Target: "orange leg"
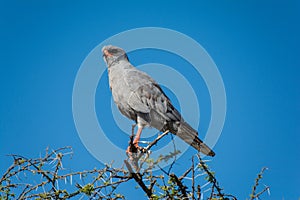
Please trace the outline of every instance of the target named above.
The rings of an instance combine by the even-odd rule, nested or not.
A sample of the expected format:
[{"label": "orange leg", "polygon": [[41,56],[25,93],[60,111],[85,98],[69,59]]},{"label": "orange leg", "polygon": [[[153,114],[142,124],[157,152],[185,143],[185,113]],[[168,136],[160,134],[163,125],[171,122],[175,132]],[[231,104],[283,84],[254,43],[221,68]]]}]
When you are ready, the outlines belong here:
[{"label": "orange leg", "polygon": [[[138,144],[140,139],[143,128],[141,127],[139,127],[137,131],[136,135],[133,141],[133,144],[138,150],[139,148]],[[130,147],[129,145],[126,151],[128,153],[132,152],[130,151]]]},{"label": "orange leg", "polygon": [[137,131],[137,133],[133,142],[133,143],[137,149],[139,147],[138,144],[138,143],[140,139],[143,128],[141,128],[139,127]]}]

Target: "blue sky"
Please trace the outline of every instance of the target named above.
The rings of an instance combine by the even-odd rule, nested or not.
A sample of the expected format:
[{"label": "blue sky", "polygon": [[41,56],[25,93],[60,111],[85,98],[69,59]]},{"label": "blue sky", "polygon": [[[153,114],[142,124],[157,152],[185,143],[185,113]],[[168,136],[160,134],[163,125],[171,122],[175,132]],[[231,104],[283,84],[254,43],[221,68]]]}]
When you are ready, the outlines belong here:
[{"label": "blue sky", "polygon": [[[210,164],[217,173],[218,179],[227,192],[234,194],[242,200],[249,196],[255,176],[264,165],[269,168],[264,177],[263,182],[271,187],[271,196],[264,199],[296,199],[300,197],[299,187],[300,183],[300,152],[297,146],[300,142],[299,114],[300,110],[299,73],[299,23],[300,4],[296,1],[283,1],[214,2],[210,3],[194,1],[183,3],[168,1],[148,1],[144,3],[137,1],[89,1],[0,1],[0,50],[1,54],[0,81],[1,100],[0,107],[0,148],[1,172],[9,166],[11,160],[5,154],[15,153],[32,157],[37,156],[48,146],[55,148],[69,145],[73,146],[75,154],[72,167],[78,169],[89,169],[99,166],[99,162],[89,153],[81,142],[74,125],[72,113],[72,93],[74,81],[79,67],[90,51],[108,37],[129,29],[149,26],[169,28],[184,33],[202,45],[214,60],[222,76],[226,90],[227,100],[227,116],[222,134],[214,149],[217,155]],[[147,51],[132,53],[129,60],[136,64],[163,61],[170,65],[183,62],[169,61],[170,56],[156,51]],[[129,199],[133,198],[132,191],[139,195],[143,194],[138,190],[132,189],[134,184],[130,184],[123,190],[129,194]],[[210,117],[204,113],[201,127],[206,128]],[[124,138],[123,143],[128,144]]]}]

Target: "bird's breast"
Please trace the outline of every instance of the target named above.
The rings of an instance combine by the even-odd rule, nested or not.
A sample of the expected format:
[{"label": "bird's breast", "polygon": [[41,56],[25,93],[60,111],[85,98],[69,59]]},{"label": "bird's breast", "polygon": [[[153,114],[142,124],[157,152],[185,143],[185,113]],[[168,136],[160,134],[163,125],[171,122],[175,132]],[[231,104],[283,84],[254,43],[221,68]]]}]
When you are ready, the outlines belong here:
[{"label": "bird's breast", "polygon": [[131,119],[135,120],[135,117],[132,108],[129,106],[128,101],[130,97],[131,93],[131,91],[128,85],[125,80],[125,77],[124,77],[128,70],[120,68],[116,69],[113,68],[109,70],[109,84],[112,92],[112,96],[114,101],[121,113]]}]

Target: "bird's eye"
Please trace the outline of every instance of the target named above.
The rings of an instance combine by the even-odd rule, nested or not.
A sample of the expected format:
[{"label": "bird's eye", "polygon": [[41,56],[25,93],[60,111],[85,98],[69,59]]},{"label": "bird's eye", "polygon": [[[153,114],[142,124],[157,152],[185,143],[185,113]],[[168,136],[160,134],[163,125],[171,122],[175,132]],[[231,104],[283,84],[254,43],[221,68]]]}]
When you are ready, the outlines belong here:
[{"label": "bird's eye", "polygon": [[107,51],[109,51],[109,53],[114,54],[118,53],[118,49],[112,49]]}]

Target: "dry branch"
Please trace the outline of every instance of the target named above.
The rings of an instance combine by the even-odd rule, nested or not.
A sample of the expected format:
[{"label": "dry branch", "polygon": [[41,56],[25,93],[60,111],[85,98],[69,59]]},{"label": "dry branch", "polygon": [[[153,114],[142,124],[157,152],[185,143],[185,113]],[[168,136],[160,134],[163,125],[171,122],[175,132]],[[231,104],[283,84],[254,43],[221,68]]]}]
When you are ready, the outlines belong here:
[{"label": "dry branch", "polygon": [[[18,155],[10,155],[13,159],[13,163],[5,172],[0,179],[0,199],[79,199],[85,196],[89,199],[124,199],[125,197],[117,192],[120,184],[124,184],[130,180],[134,180],[148,197],[150,199],[201,199],[205,198],[210,200],[215,199],[229,199],[236,200],[236,197],[230,194],[225,194],[219,184],[214,174],[197,153],[198,163],[192,156],[191,163],[181,176],[176,175],[176,167],[177,159],[176,155],[180,152],[176,149],[174,141],[174,151],[166,155],[162,155],[156,160],[149,158],[151,148],[161,139],[168,134],[168,130],[151,142],[141,151],[137,149],[136,153],[130,154],[129,159],[124,161],[126,168],[115,168],[110,165],[97,169],[78,171],[71,171],[63,167],[64,159],[68,156],[72,156],[73,151],[71,147],[66,147],[55,150],[51,150],[47,149],[45,155],[38,158],[28,158]],[[263,168],[256,179],[251,194],[251,200],[258,198],[269,189],[268,185],[258,193],[257,191],[262,175],[266,168]],[[160,167],[160,163],[169,161],[172,158],[172,163],[167,170]],[[141,170],[143,163],[149,164],[145,169]],[[203,174],[206,175],[205,179],[198,180]],[[132,145],[133,139],[132,135],[129,145]],[[156,166],[159,170],[157,171],[152,171]],[[33,182],[29,179],[33,177],[36,177]],[[68,191],[63,187],[68,184]],[[133,144],[132,148],[136,148]],[[34,181],[39,180],[39,182]]]}]

